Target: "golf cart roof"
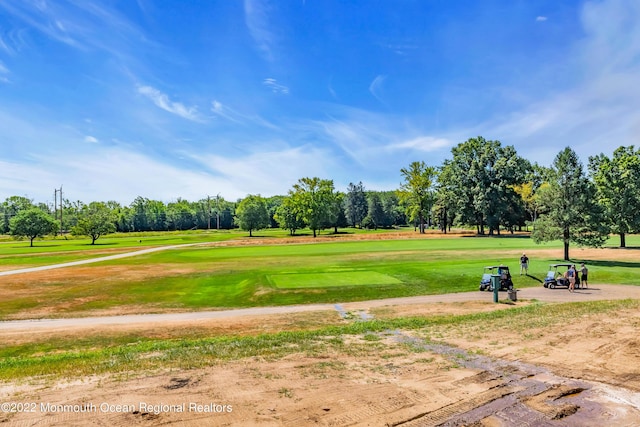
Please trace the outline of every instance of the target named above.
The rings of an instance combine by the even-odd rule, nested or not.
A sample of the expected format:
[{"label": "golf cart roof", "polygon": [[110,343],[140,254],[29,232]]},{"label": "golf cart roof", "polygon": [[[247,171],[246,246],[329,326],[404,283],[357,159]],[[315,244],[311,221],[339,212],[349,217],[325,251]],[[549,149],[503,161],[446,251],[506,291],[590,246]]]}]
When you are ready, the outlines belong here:
[{"label": "golf cart roof", "polygon": [[484,267],[484,269],[489,270],[498,269],[496,268],[508,269],[508,267],[504,265],[501,265],[497,266],[490,266]]},{"label": "golf cart roof", "polygon": [[559,264],[550,264],[550,267],[553,268],[562,267],[566,267],[568,268],[576,264],[570,263],[561,263]]}]

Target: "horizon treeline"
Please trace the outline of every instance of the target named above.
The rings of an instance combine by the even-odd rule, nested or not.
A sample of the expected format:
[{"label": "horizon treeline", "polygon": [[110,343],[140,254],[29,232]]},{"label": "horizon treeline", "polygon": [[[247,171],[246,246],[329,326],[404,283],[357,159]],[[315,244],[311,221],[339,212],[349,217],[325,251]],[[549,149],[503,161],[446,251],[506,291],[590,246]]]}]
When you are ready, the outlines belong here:
[{"label": "horizon treeline", "polygon": [[127,232],[241,228],[248,231],[270,227],[288,229],[292,234],[303,228],[310,228],[315,235],[318,230],[342,227],[385,228],[409,225],[424,233],[424,228],[435,227],[446,233],[452,226],[474,227],[479,235],[499,233],[531,227],[533,237],[539,241],[564,239],[567,255],[569,242],[598,247],[609,232],[618,234],[624,247],[624,234],[640,232],[640,152],[632,146],[616,148],[611,158],[603,154],[590,157],[586,169],[570,146],[561,150],[550,167],[539,166],[518,155],[514,147],[477,137],[459,144],[451,150],[451,157],[438,166],[431,166],[417,160],[399,171],[402,182],[396,191],[378,191],[366,188],[359,181],[350,183],[346,192],[336,191],[332,180],[315,177],[301,177],[286,194],[267,197],[251,194],[234,202],[218,197],[189,201],[181,198],[168,203],[139,196],[128,207],[114,201],[62,201],[62,209],[19,196],[10,196],[0,204],[0,233],[12,233],[12,221],[23,211],[36,208],[58,221],[59,230],[81,233],[78,224],[100,211],[101,219],[113,225],[107,231]]}]

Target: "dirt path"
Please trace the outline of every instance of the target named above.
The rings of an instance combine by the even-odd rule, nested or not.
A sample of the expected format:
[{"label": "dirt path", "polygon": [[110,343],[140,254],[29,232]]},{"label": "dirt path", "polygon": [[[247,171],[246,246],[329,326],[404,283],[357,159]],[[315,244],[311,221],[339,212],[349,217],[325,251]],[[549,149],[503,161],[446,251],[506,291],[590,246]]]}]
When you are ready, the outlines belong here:
[{"label": "dirt path", "polygon": [[[622,310],[614,316],[607,314],[577,319],[556,327],[532,328],[524,333],[502,328],[498,334],[488,325],[474,325],[474,330],[459,330],[446,324],[424,331],[386,331],[375,335],[346,337],[344,351],[297,352],[280,359],[250,357],[200,368],[110,376],[74,378],[60,381],[32,380],[22,383],[0,384],[0,403],[27,404],[28,411],[0,412],[0,425],[13,426],[41,425],[54,426],[135,426],[139,425],[212,426],[459,426],[482,427],[515,426],[640,426],[640,356],[638,338],[640,315],[636,310]],[[184,332],[204,322],[227,326],[230,334],[252,325],[281,325],[284,319],[304,322],[306,316],[338,318],[340,313],[357,309],[377,317],[465,313],[492,308],[491,294],[478,292],[450,295],[457,301],[446,303],[432,296],[329,305],[320,312],[251,315],[230,310],[225,318],[198,320],[181,319],[176,323]],[[630,296],[636,287],[601,285],[596,289],[573,294],[562,290],[532,289],[529,295],[575,300]],[[169,323],[154,323],[155,329],[163,330]],[[343,319],[346,323],[360,321],[357,316]],[[525,289],[516,304],[524,304]],[[464,302],[469,296],[483,302]]]},{"label": "dirt path", "polygon": [[[136,325],[144,324],[157,326],[177,324],[205,320],[228,319],[251,316],[256,316],[299,313],[319,311],[362,311],[385,306],[401,306],[423,304],[444,304],[460,302],[493,302],[493,292],[471,292],[396,298],[334,304],[316,304],[289,306],[257,307],[228,310],[154,314],[128,315],[74,318],[0,321],[0,331],[12,331],[29,330],[42,332],[67,328],[93,328],[101,326]],[[625,298],[640,299],[640,286],[610,285],[593,285],[590,289],[578,289],[573,294],[564,289],[548,289],[541,287],[518,289],[518,300],[537,300],[545,302],[570,302],[627,299]],[[500,300],[507,297],[505,292],[500,292]]]},{"label": "dirt path", "polygon": [[27,273],[43,271],[87,264],[132,257],[155,252],[191,246],[202,245],[209,245],[212,243],[191,243],[185,244],[163,246],[150,248],[112,255],[70,262],[34,267],[12,270],[0,271],[0,276],[4,276]]},{"label": "dirt path", "polygon": [[[474,325],[472,330],[460,330],[446,325],[426,331],[388,331],[372,336],[345,337],[344,351],[300,352],[278,359],[251,357],[201,368],[55,380],[32,379],[22,382],[0,383],[0,426],[46,425],[51,426],[135,426],[139,425],[212,426],[459,426],[482,427],[517,426],[640,426],[640,314],[635,310],[623,310],[613,315],[573,318],[556,327],[532,328],[523,332],[503,328],[497,334],[490,325]],[[464,314],[509,307],[505,304],[493,304],[492,292],[473,292],[329,304],[251,308],[230,310],[0,322],[0,342],[7,343],[28,339],[89,334],[123,334],[130,330],[155,336],[179,337],[197,328],[216,334],[254,334],[301,328],[316,321],[353,322],[373,317]],[[534,301],[553,302],[640,299],[640,287],[600,284],[570,294],[566,289],[525,288],[518,291],[518,305]],[[175,245],[79,262],[96,262],[185,246]],[[60,268],[78,263],[68,263],[40,269]],[[630,259],[637,254],[624,252]]]}]

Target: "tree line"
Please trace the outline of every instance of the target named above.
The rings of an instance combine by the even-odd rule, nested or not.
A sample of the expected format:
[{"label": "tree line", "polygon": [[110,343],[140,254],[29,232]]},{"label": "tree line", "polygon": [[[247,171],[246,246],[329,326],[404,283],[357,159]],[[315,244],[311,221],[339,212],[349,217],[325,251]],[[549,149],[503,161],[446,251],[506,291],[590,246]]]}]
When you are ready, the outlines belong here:
[{"label": "tree line", "polygon": [[423,161],[417,161],[400,170],[401,183],[396,191],[370,191],[361,182],[349,184],[346,192],[336,191],[332,180],[310,177],[300,178],[285,195],[268,197],[252,194],[236,202],[208,198],[193,202],[182,199],[169,203],[138,197],[127,207],[113,201],[88,203],[64,201],[62,209],[52,209],[44,203],[35,204],[26,197],[14,196],[7,198],[0,206],[2,216],[1,231],[19,237],[35,238],[61,230],[91,237],[93,244],[102,235],[112,232],[185,230],[240,227],[252,236],[255,230],[280,227],[294,234],[304,228],[309,228],[315,237],[320,230],[333,229],[336,233],[339,227],[382,228],[410,225],[423,234],[426,228],[436,228],[445,234],[454,226],[474,227],[480,236],[531,228],[531,237],[538,242],[560,240],[564,241],[564,257],[568,260],[570,243],[591,246],[601,246],[611,232],[620,235],[620,246],[624,247],[626,234],[640,232],[640,151],[631,146],[616,149],[611,158],[603,154],[589,157],[586,169],[570,146],[560,151],[550,166],[541,166],[518,155],[514,147],[477,137],[459,144],[451,149],[451,157],[438,166],[429,166]]}]

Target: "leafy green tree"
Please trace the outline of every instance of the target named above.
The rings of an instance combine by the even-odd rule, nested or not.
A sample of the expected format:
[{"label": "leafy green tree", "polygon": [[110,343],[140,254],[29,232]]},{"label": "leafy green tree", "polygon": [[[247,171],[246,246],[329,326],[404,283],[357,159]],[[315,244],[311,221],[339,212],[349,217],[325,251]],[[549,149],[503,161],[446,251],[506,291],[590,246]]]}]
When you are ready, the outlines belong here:
[{"label": "leafy green tree", "polygon": [[589,246],[598,247],[603,245],[608,236],[608,230],[605,224],[604,212],[601,206],[595,202],[596,196],[596,189],[594,184],[586,178],[583,168],[576,154],[571,148],[567,147],[558,154],[555,159],[549,175],[549,184],[540,192],[547,213],[541,216],[536,229],[532,233],[533,239],[536,243],[555,240],[562,240],[564,245],[564,260],[569,260],[569,249],[572,242],[582,246]]},{"label": "leafy green tree", "polygon": [[367,227],[370,228],[378,229],[378,227],[382,227],[385,221],[385,215],[383,205],[380,196],[378,192],[370,192],[368,195],[368,214],[363,223],[367,224]]},{"label": "leafy green tree", "polygon": [[240,202],[236,210],[236,214],[239,227],[244,230],[249,232],[250,237],[252,237],[252,231],[269,227],[270,223],[270,219],[265,200],[259,195],[249,195]]},{"label": "leafy green tree", "polygon": [[176,202],[167,203],[167,219],[170,229],[175,230],[188,230],[193,229],[196,225],[196,219],[195,210],[191,203],[184,199],[178,198]]},{"label": "leafy green tree", "polygon": [[404,210],[400,205],[396,192],[392,191],[380,192],[380,198],[383,209],[383,218],[379,225],[384,228],[388,228],[395,225],[397,226],[406,224],[406,217],[404,213]]},{"label": "leafy green tree", "polygon": [[356,184],[350,183],[348,187],[344,202],[345,215],[349,224],[354,227],[361,225],[363,219],[366,217],[368,205],[366,196],[362,182]]},{"label": "leafy green tree", "polygon": [[281,205],[276,209],[275,218],[280,227],[281,228],[289,231],[292,236],[294,235],[297,230],[305,227],[305,223],[301,216],[301,214],[296,206],[295,202],[292,197],[285,197],[283,200]]},{"label": "leafy green tree", "polygon": [[316,177],[310,178],[300,178],[288,195],[292,198],[300,217],[309,227],[313,232],[313,236],[317,237],[317,231],[330,222],[330,218],[332,217],[335,200],[334,185],[332,180],[321,179]]},{"label": "leafy green tree", "polygon": [[147,231],[151,230],[148,212],[148,207],[149,199],[139,196],[131,203],[132,215],[132,227],[134,231]]},{"label": "leafy green tree", "polygon": [[278,228],[279,224],[275,217],[278,209],[282,204],[285,198],[286,197],[281,195],[277,195],[265,199],[270,218],[270,228]]},{"label": "leafy green tree", "polygon": [[33,239],[40,238],[50,234],[56,233],[58,227],[58,223],[42,210],[37,208],[30,208],[19,212],[10,221],[10,234],[17,239],[26,238],[30,239],[30,246],[33,247]]},{"label": "leafy green tree", "polygon": [[640,150],[635,150],[633,146],[620,147],[615,150],[611,159],[603,154],[589,158],[589,169],[597,188],[597,200],[604,208],[607,221],[611,228],[620,238],[620,247],[626,247],[626,234],[640,232]]},{"label": "leafy green tree", "polygon": [[343,207],[345,198],[345,193],[331,191],[327,199],[328,206],[327,215],[321,226],[323,228],[333,227],[336,235],[338,232],[338,227],[343,227],[347,225],[347,221],[345,216]]},{"label": "leafy green tree", "polygon": [[528,215],[535,231],[537,218],[543,207],[539,192],[543,188],[547,186],[546,178],[549,172],[548,168],[542,167],[537,164],[533,164],[526,176],[524,182],[520,184],[514,185],[513,190],[520,196],[524,208]]},{"label": "leafy green tree", "polygon": [[73,235],[84,236],[89,236],[92,240],[92,245],[94,245],[96,240],[103,235],[115,232],[116,228],[113,222],[114,218],[113,214],[106,204],[101,202],[93,202],[82,210],[76,225],[72,227],[71,232]]},{"label": "leafy green tree", "polygon": [[11,196],[7,197],[0,207],[1,207],[2,211],[2,216],[1,233],[4,234],[10,232],[10,220],[20,212],[20,211],[29,209],[34,207],[32,200],[25,197],[19,196]]},{"label": "leafy green tree", "polygon": [[514,186],[523,182],[526,174],[530,167],[529,162],[518,156],[513,146],[507,146],[503,147],[499,141],[488,141],[481,137],[477,137],[460,144],[452,149],[453,159],[445,161],[441,169],[440,184],[444,189],[447,200],[456,200],[456,211],[462,222],[476,225],[478,234],[485,234],[485,227],[489,227],[489,235],[496,231],[499,235],[501,221],[507,216],[510,209],[515,210],[509,204],[516,200]]},{"label": "leafy green tree", "polygon": [[423,161],[411,163],[408,168],[402,168],[401,171],[404,181],[397,193],[400,200],[406,207],[408,216],[411,221],[419,220],[420,233],[424,233],[425,227],[425,218],[429,217],[434,200],[434,181],[437,174],[436,168],[428,166],[427,167]]}]

